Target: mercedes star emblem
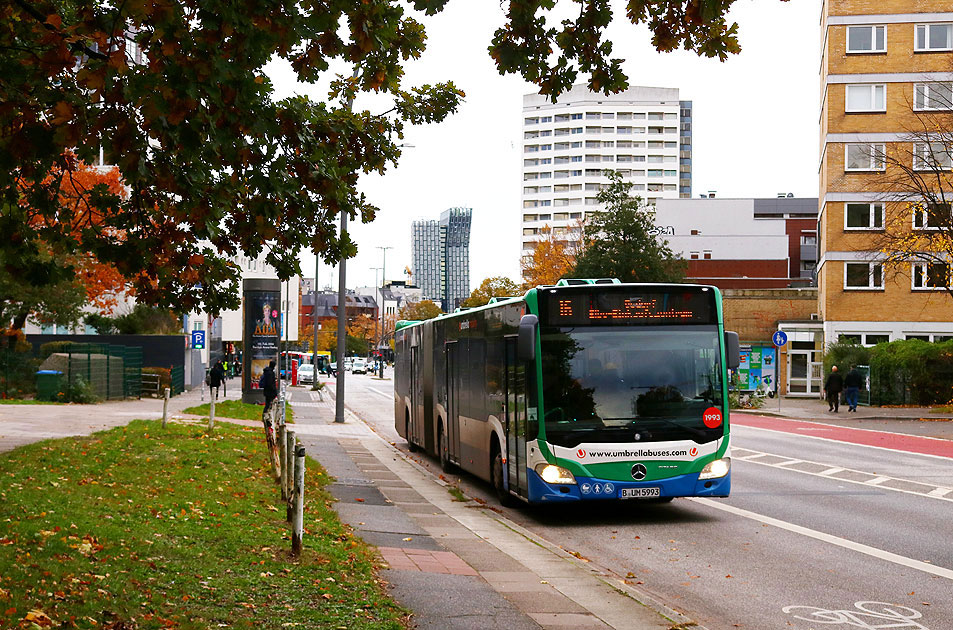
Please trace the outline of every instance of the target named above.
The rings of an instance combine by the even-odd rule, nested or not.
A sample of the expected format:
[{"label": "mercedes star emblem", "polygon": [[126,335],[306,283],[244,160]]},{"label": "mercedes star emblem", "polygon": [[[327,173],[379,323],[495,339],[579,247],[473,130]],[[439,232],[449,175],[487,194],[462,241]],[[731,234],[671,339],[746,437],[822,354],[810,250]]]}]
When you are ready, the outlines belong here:
[{"label": "mercedes star emblem", "polygon": [[640,481],[645,479],[647,475],[647,469],[645,465],[641,463],[637,463],[632,466],[631,475],[635,480]]}]

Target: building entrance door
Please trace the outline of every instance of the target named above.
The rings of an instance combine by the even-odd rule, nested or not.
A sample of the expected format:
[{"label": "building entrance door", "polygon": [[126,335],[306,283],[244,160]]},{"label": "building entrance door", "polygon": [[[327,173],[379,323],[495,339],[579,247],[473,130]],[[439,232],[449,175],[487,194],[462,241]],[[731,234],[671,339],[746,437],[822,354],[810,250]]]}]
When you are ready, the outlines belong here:
[{"label": "building entrance door", "polygon": [[787,393],[791,396],[816,396],[820,394],[823,381],[823,376],[818,369],[815,360],[815,350],[790,348],[787,355]]}]

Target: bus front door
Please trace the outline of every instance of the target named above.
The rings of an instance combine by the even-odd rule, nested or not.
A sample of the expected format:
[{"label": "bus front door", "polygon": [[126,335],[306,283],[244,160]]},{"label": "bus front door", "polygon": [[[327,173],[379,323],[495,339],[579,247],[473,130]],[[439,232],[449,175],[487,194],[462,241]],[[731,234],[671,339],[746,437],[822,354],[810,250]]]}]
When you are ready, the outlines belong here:
[{"label": "bus front door", "polygon": [[524,365],[517,358],[517,337],[506,337],[505,342],[505,356],[506,360],[505,375],[506,425],[506,451],[509,488],[522,496],[527,496],[526,462],[526,415],[525,372]]},{"label": "bus front door", "polygon": [[418,352],[418,347],[414,346],[410,348],[410,370],[409,372],[411,381],[409,390],[411,415],[406,437],[407,441],[416,444],[421,444],[416,438],[419,432],[418,428],[422,423],[422,415],[420,406],[422,398],[421,394],[422,382],[422,376],[419,371],[420,370]]}]

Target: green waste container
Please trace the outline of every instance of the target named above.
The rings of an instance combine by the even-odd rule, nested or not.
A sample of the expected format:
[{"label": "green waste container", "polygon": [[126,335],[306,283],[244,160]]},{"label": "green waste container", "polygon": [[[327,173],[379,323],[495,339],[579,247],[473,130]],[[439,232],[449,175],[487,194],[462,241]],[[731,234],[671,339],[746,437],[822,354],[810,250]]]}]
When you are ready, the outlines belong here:
[{"label": "green waste container", "polygon": [[36,373],[36,398],[39,400],[55,400],[57,396],[62,390],[62,381],[63,373],[55,370],[41,370]]}]

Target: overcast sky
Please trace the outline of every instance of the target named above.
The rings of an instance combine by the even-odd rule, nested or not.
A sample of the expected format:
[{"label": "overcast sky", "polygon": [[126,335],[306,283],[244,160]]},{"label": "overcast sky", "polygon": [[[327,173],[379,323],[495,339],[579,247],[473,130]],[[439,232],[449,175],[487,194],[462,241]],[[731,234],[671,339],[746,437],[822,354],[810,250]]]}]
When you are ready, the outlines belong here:
[{"label": "overcast sky", "polygon": [[[472,207],[470,287],[476,287],[484,278],[499,275],[519,279],[522,95],[536,91],[519,77],[500,77],[486,50],[494,30],[504,22],[500,3],[494,0],[453,0],[439,17],[420,18],[428,30],[428,47],[422,59],[408,65],[404,87],[451,79],[468,95],[460,111],[441,124],[409,128],[400,164],[383,176],[362,176],[361,189],[381,211],[372,225],[350,224],[360,252],[347,263],[347,287],[372,286],[383,256],[378,246],[387,246],[386,273],[388,280],[404,280],[403,268],[411,266],[411,221],[434,218],[450,206]],[[817,197],[819,93],[819,0],[737,0],[729,17],[739,23],[742,52],[723,63],[682,51],[660,55],[651,48],[649,30],[626,23],[619,1],[616,13],[623,16],[610,30],[616,56],[625,59],[623,67],[633,85],[679,88],[681,100],[693,100],[693,197],[713,189],[719,197],[773,197],[780,192]],[[288,69],[274,64],[268,69],[280,97],[299,91],[320,98],[322,89],[298,86]],[[321,264],[319,280],[321,286],[337,287],[337,268]],[[314,277],[314,257],[308,253],[302,255],[303,275]],[[373,102],[358,102],[354,105],[375,111]]]}]

